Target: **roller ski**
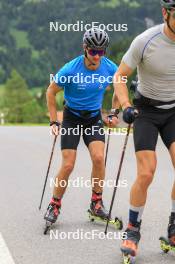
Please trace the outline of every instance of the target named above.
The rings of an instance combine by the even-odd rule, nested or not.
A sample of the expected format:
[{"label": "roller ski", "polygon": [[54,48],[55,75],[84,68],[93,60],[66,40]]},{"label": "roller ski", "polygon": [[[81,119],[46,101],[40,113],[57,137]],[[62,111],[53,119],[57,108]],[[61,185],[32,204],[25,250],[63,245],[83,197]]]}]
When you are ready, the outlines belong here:
[{"label": "roller ski", "polygon": [[161,237],[159,238],[160,242],[160,246],[162,250],[164,253],[168,253],[170,251],[174,251],[175,253],[175,213],[172,213],[169,220],[168,231],[168,236],[167,238],[163,237]]},{"label": "roller ski", "polygon": [[50,230],[52,226],[57,220],[58,216],[60,213],[61,204],[61,200],[52,198],[51,202],[50,202],[45,215],[44,218],[46,221],[46,223],[44,231],[44,235],[46,235],[49,230]]},{"label": "roller ski", "polygon": [[128,227],[125,232],[127,232],[127,239],[123,240],[121,248],[121,250],[123,258],[123,264],[134,264],[135,262],[136,254],[137,256],[138,245],[141,237],[140,232],[140,223],[139,223],[136,225],[129,224]]},{"label": "roller ski", "polygon": [[[96,197],[94,195],[93,197],[91,201],[90,208],[88,211],[90,221],[93,222],[95,222],[93,221],[105,223],[107,222],[109,217],[109,213],[105,208],[103,204],[103,202],[101,196]],[[117,218],[113,219],[112,218],[109,220],[109,224],[114,227],[118,230],[121,230],[123,228],[123,224],[121,220],[120,219],[116,217]],[[93,200],[94,196],[96,198],[94,199]]]}]

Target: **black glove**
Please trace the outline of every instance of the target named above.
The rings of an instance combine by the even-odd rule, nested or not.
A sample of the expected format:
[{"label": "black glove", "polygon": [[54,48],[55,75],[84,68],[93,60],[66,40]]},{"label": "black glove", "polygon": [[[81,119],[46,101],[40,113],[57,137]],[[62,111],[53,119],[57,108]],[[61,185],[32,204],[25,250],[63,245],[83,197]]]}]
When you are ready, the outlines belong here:
[{"label": "black glove", "polygon": [[132,107],[127,107],[123,112],[123,118],[124,122],[128,123],[129,124],[133,123],[138,114],[138,112],[136,108]]}]

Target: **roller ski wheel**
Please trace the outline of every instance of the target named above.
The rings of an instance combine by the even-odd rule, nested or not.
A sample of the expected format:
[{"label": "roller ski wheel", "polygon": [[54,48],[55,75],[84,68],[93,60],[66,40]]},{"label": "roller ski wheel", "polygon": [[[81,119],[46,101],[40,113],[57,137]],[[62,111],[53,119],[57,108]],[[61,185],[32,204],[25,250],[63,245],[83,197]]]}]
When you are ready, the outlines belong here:
[{"label": "roller ski wheel", "polygon": [[[133,251],[133,249],[130,249],[129,247],[127,248],[121,248],[123,259],[123,264],[134,264],[136,259],[136,251]],[[134,245],[135,249],[137,246]],[[132,243],[133,245],[133,242]]]},{"label": "roller ski wheel", "polygon": [[46,223],[44,231],[44,235],[47,235],[48,231],[50,231],[50,230],[52,226],[54,224],[48,221],[46,221]]},{"label": "roller ski wheel", "polygon": [[159,238],[160,242],[160,247],[162,251],[166,254],[170,251],[174,251],[175,253],[175,246],[172,246],[169,240],[170,239],[168,239],[164,237],[161,237]]},{"label": "roller ski wheel", "polygon": [[131,254],[123,253],[123,264],[134,264],[135,262],[135,257],[130,255]]},{"label": "roller ski wheel", "polygon": [[[103,218],[97,215],[95,215],[89,208],[88,212],[90,221],[92,222],[96,222],[107,223],[108,219],[108,217],[105,217]],[[109,221],[109,225],[113,227],[118,230],[122,230],[123,228],[123,224],[122,220],[116,217],[115,219],[110,219]]]},{"label": "roller ski wheel", "polygon": [[[105,209],[102,198],[102,194],[98,194],[94,192],[93,193],[91,201],[90,207],[89,211],[88,209],[89,217],[90,221],[92,222],[96,221],[97,222],[101,222],[105,223],[108,221],[109,217],[109,212]],[[114,219],[110,219],[108,224],[114,227],[118,230],[121,230],[123,226],[123,225],[122,221],[118,218],[117,217]]]},{"label": "roller ski wheel", "polygon": [[167,229],[168,233],[168,234],[167,238],[163,237],[161,237],[159,238],[160,242],[160,246],[162,250],[164,253],[168,253],[170,251],[174,251],[175,253],[175,213],[173,212],[172,212],[170,217],[169,218],[168,231]]}]

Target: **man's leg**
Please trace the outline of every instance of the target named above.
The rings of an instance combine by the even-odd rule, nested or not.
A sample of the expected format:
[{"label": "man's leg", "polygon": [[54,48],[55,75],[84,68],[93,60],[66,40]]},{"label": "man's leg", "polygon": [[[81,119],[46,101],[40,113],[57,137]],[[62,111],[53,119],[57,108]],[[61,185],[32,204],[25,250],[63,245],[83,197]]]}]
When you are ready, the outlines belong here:
[{"label": "man's leg", "polygon": [[136,155],[137,165],[137,176],[135,181],[131,189],[130,198],[129,222],[126,230],[127,234],[127,239],[123,240],[121,250],[124,254],[128,254],[134,256],[136,255],[139,241],[141,236],[140,231],[142,216],[147,197],[147,192],[150,185],[153,179],[156,167],[156,155],[155,150],[157,142],[158,136],[158,129],[156,123],[158,119],[156,113],[152,113],[149,108],[147,109],[140,109],[138,118],[134,121],[134,142]]},{"label": "man's leg", "polygon": [[76,150],[66,149],[64,150],[62,150],[62,163],[61,168],[56,176],[55,181],[56,185],[55,183],[53,194],[54,198],[61,199],[66,189],[68,182],[69,177],[74,168],[76,157]]},{"label": "man's leg", "polygon": [[146,110],[141,110],[139,115],[137,119],[135,120],[134,125],[134,142],[136,155],[137,167],[137,177],[131,189],[130,198],[130,206],[129,219],[129,223],[134,225],[140,223],[142,216],[147,197],[147,190],[153,179],[157,163],[155,150],[157,142],[158,136],[158,128],[154,123],[158,122],[159,117],[155,112],[153,116],[153,113],[148,109],[144,109]]},{"label": "man's leg", "polygon": [[[172,205],[171,214],[169,218],[168,233],[168,237],[172,245],[175,246],[175,182],[174,182],[171,195]],[[174,168],[175,170],[175,142],[173,142],[170,147],[169,150],[172,161]]]},{"label": "man's leg", "polygon": [[148,189],[153,179],[156,167],[156,155],[154,151],[138,151],[140,152],[136,152],[137,166],[137,177],[131,189],[130,198],[130,199],[129,222],[126,230],[127,234],[127,239],[123,241],[122,246],[121,248],[122,252],[127,253],[133,256],[135,256],[137,251],[138,244],[141,236],[140,234],[140,230],[141,222],[145,204],[146,204],[147,194]]},{"label": "man's leg", "polygon": [[92,179],[92,192],[91,203],[90,207],[92,214],[100,217],[104,219],[107,219],[109,214],[105,207],[104,207],[102,198],[103,188],[105,177],[105,170],[104,153],[105,143],[101,141],[94,141],[90,143],[88,148],[89,150],[92,162],[92,175],[91,173]]},{"label": "man's leg", "polygon": [[97,193],[102,193],[103,189],[103,185],[105,176],[105,171],[104,154],[104,150],[105,146],[104,142],[100,141],[94,141],[90,143],[88,148],[89,150],[92,162],[92,175],[91,173],[92,179],[92,190]]},{"label": "man's leg", "polygon": [[142,217],[143,210],[146,202],[148,188],[151,183],[153,179],[156,167],[156,153],[153,151],[138,151],[140,152],[136,152],[137,166],[137,177],[131,189],[130,198],[130,205],[131,205],[129,217],[129,223],[134,224],[136,224],[140,222]]},{"label": "man's leg", "polygon": [[[168,123],[167,121],[163,128],[162,126],[161,134],[160,132],[163,141],[169,151],[171,157],[172,163],[175,169],[175,166],[175,124],[175,110],[173,109],[171,110],[169,110],[170,117],[168,119]],[[174,182],[171,194],[172,206],[171,213],[169,218],[168,231],[168,237],[171,243],[175,246],[175,184]]]},{"label": "man's leg", "polygon": [[137,167],[137,177],[131,189],[130,198],[130,206],[129,219],[129,223],[132,225],[137,225],[141,221],[144,208],[147,198],[147,193],[149,186],[151,183],[153,179],[156,167],[156,162],[157,164],[156,157],[156,153],[153,151],[140,151],[136,153]]},{"label": "man's leg", "polygon": [[55,186],[53,192],[53,196],[51,200],[47,209],[47,211],[44,217],[44,219],[52,223],[55,223],[60,212],[61,204],[61,200],[64,193],[68,184],[68,180],[71,173],[74,167],[76,156],[76,150],[66,149],[64,150],[62,150],[62,164],[61,168],[58,173],[55,179]]},{"label": "man's leg", "polygon": [[[173,143],[172,143],[169,150],[172,161],[174,168],[175,170],[175,142]],[[174,182],[171,195],[172,201],[172,212],[175,213],[175,182]]]},{"label": "man's leg", "polygon": [[66,189],[68,181],[68,179],[70,175],[73,170],[75,164],[77,149],[80,139],[80,130],[78,134],[73,133],[73,129],[77,128],[80,121],[79,122],[79,117],[76,116],[69,111],[69,110],[65,109],[64,112],[62,126],[63,132],[67,131],[61,135],[61,142],[62,160],[62,164],[60,169],[56,176],[55,183],[56,181],[56,186],[54,187],[53,194],[54,198],[61,199]]},{"label": "man's leg", "polygon": [[55,183],[56,183],[53,192],[53,196],[49,205],[46,212],[45,217],[44,215],[45,220],[55,223],[59,214],[61,206],[61,200],[67,186],[69,177],[74,167],[75,162],[76,158],[77,147],[79,143],[80,139],[80,133],[78,134],[74,134],[72,129],[77,127],[78,118],[73,115],[67,110],[65,108],[63,119],[62,128],[67,132],[61,135],[62,164],[61,168],[56,176]]},{"label": "man's leg", "polygon": [[108,215],[108,213],[105,209],[103,205],[102,197],[103,187],[105,175],[105,163],[104,159],[105,139],[105,133],[104,131],[102,118],[100,112],[97,116],[92,118],[87,122],[86,123],[84,127],[83,139],[85,143],[88,148],[91,158],[92,162],[92,171],[91,175],[92,183],[92,192],[91,203],[90,207],[92,213],[99,216],[105,219]]}]

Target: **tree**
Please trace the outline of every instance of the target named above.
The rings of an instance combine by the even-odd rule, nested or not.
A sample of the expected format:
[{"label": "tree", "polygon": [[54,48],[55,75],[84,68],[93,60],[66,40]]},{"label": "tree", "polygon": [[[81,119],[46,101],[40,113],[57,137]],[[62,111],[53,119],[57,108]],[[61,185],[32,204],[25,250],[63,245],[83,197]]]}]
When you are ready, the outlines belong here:
[{"label": "tree", "polygon": [[[128,37],[137,35],[146,29],[149,21],[156,23],[162,22],[162,16],[159,1],[155,0],[95,0],[97,1],[90,0],[86,1],[76,0],[51,0],[0,0],[0,79],[0,83],[4,84],[4,82],[8,79],[13,68],[15,68],[25,79],[29,88],[36,87],[44,87],[49,79],[49,74],[55,72],[66,63],[78,55],[83,53],[82,46],[82,37],[85,30],[85,25],[96,21],[103,25],[112,24],[116,25],[116,29],[112,31],[108,31],[110,38],[110,43],[109,52],[111,45],[116,44],[119,48],[117,56],[117,60],[121,59],[125,46],[120,46],[116,43],[126,43]],[[58,31],[50,31],[49,22],[58,22],[58,24],[72,25],[78,23],[82,24],[77,31],[70,28],[65,30],[60,28]],[[121,28],[121,24],[127,24],[127,31]]]},{"label": "tree", "polygon": [[42,112],[42,111],[40,107],[37,103],[36,99],[31,96],[28,90],[28,89],[27,85],[25,81],[16,70],[13,70],[10,77],[7,81],[5,86],[4,99],[4,108],[6,111],[6,118],[8,122],[16,123],[31,122],[41,122],[44,115],[46,114]]}]

